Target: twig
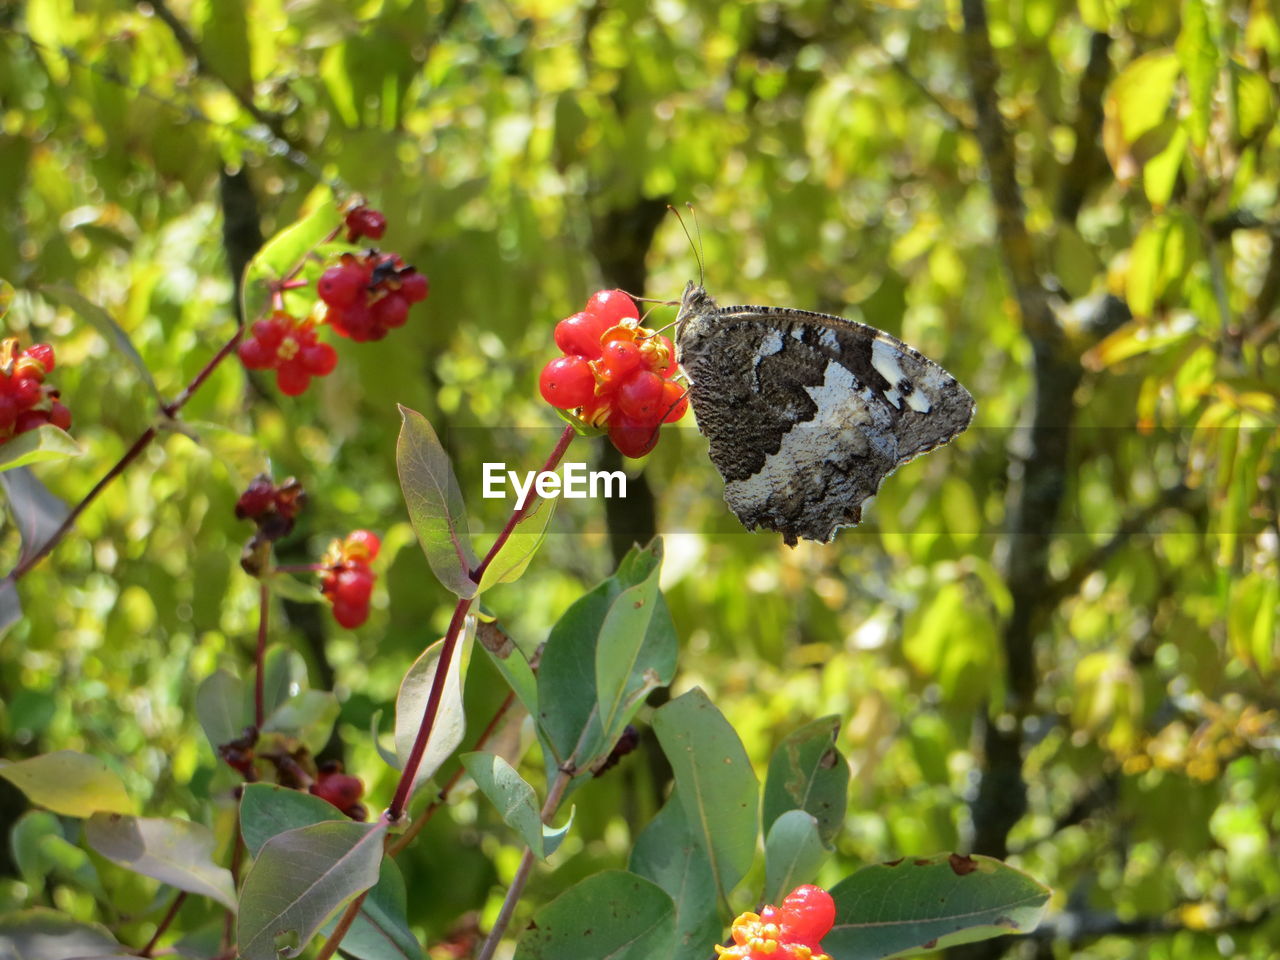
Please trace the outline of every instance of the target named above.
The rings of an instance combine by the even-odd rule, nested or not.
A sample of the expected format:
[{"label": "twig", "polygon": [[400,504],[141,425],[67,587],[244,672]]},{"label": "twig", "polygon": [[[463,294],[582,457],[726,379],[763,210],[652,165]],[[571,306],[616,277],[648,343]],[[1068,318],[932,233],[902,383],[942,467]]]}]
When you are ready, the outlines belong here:
[{"label": "twig", "polygon": [[330,935],[317,954],[315,960],[328,960],[337,950],[341,942],[359,914],[363,903],[371,890],[367,889],[359,894],[348,906]]},{"label": "twig", "polygon": [[1077,104],[1073,127],[1075,141],[1072,156],[1062,170],[1058,201],[1058,217],[1067,223],[1074,223],[1084,202],[1085,196],[1098,174],[1106,168],[1100,144],[1100,136],[1103,120],[1103,97],[1111,71],[1109,53],[1112,38],[1106,33],[1096,32],[1091,35],[1089,58],[1078,87]]},{"label": "twig", "polygon": [[187,895],[186,891],[179,891],[166,913],[159,923],[153,936],[138,954],[139,957],[150,958],[159,940],[171,924]]}]

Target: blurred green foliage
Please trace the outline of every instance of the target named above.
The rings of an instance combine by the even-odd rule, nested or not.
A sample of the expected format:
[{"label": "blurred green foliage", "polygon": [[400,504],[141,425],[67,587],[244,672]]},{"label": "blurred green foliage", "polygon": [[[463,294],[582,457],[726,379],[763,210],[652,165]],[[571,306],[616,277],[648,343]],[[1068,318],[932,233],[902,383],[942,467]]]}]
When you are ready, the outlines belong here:
[{"label": "blurred green foliage", "polygon": [[[1267,0],[991,0],[986,10],[1034,261],[1064,332],[1063,363],[1078,379],[1057,416],[1070,444],[1043,562],[1028,590],[1006,559],[1028,460],[1026,420],[1046,395],[1030,363],[1044,348],[1019,321],[978,136],[963,31],[975,2],[590,2],[193,0],[159,5],[30,0],[0,11],[0,269],[18,289],[5,334],[56,345],[60,386],[85,456],[33,469],[60,498],[76,503],[156,416],[146,379],[57,291],[72,287],[125,329],[165,397],[174,396],[232,333],[246,219],[268,237],[294,220],[317,188],[360,191],[390,217],[383,243],[432,277],[431,299],[385,342],[341,345],[339,370],[296,400],[227,362],[183,411],[192,432],[170,431],[81,517],[73,535],[19,585],[27,617],[0,639],[0,753],[11,759],[69,747],[107,760],[145,812],[203,819],[226,847],[233,830],[232,771],[217,761],[197,727],[193,693],[216,668],[244,669],[257,627],[256,586],[237,566],[249,529],[231,514],[236,495],[263,460],[303,482],[311,499],[282,559],[306,563],[355,526],[386,532],[372,620],[351,633],[301,607],[278,613],[274,638],[306,656],[313,685],[338,692],[343,758],[383,803],[396,781],[368,737],[375,720],[388,733],[399,677],[446,625],[452,604],[414,543],[395,477],[396,402],[424,412],[451,452],[478,531],[497,531],[503,507],[479,497],[483,461],[536,468],[562,425],[536,398],[536,371],[552,355],[551,328],[598,286],[646,277],[646,295],[673,298],[700,267],[666,201],[696,203],[708,288],[722,301],[785,304],[840,313],[890,330],[945,365],[979,400],[970,432],[889,479],[861,528],[798,550],[736,529],[691,419],[669,432],[643,467],[667,544],[662,586],[682,645],[674,693],[702,684],[739,731],[758,773],[787,733],[829,713],[844,718],[836,742],[852,763],[851,806],[823,878],[830,883],[862,862],[969,847],[981,778],[1009,772],[982,745],[990,727],[1012,742],[1028,805],[1007,836],[1010,860],[1058,890],[1044,935],[983,947],[1025,956],[1274,957],[1279,889],[1277,397],[1280,392],[1277,82],[1280,24]],[[154,884],[73,846],[75,825],[25,813],[0,871],[0,909],[40,904],[109,924],[124,943],[145,944],[168,896]],[[490,924],[519,857],[494,810],[465,789],[401,856],[412,925],[430,946],[467,910]],[[525,899],[536,905],[598,868],[616,867],[657,808],[667,775],[645,750],[578,794],[576,823],[550,870],[537,870]],[[484,601],[529,651],[572,600],[614,566],[600,505],[564,502],[529,573]],[[504,696],[497,672],[477,656],[466,694],[475,731]],[[194,936],[221,923],[213,907],[191,897],[174,930]],[[1133,319],[1105,324],[1099,306],[1124,300]],[[0,783],[3,820],[18,818],[22,802]],[[599,442],[576,441],[569,458],[595,459]],[[17,557],[17,535],[5,528],[4,569]]]}]

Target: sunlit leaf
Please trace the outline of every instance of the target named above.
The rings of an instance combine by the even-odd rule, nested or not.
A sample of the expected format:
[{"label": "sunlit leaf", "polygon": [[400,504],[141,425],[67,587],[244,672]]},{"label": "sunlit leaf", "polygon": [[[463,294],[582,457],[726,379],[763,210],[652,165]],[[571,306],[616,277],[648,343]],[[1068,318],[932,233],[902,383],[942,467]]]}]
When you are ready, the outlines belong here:
[{"label": "sunlit leaf", "polygon": [[1165,123],[1171,108],[1175,82],[1182,68],[1173,50],[1158,50],[1140,57],[1126,66],[1111,85],[1104,102],[1103,145],[1118,180],[1125,183],[1138,173],[1143,163],[1160,152],[1173,132],[1173,126]]},{"label": "sunlit leaf", "polygon": [[30,802],[64,816],[86,818],[99,811],[126,814],[132,813],[133,806],[118,775],[111,771],[101,759],[69,750],[63,750],[14,762],[0,760],[0,776],[22,791]]},{"label": "sunlit leaf", "polygon": [[[475,620],[469,616],[462,636],[458,639],[449,663],[436,716],[414,779],[413,790],[430,778],[458,747],[465,734],[466,719],[462,699],[462,686],[466,663],[470,655],[470,643],[475,631]],[[444,644],[443,639],[431,645],[412,665],[402,680],[396,703],[395,728],[396,753],[402,769],[409,758],[425,717]]]},{"label": "sunlit leaf", "polygon": [[245,269],[241,293],[243,315],[247,323],[255,321],[269,309],[271,301],[270,283],[281,281],[302,265],[306,256],[340,226],[341,218],[337,205],[327,189],[318,189],[311,199],[310,209],[298,221],[272,237],[254,256]]},{"label": "sunlit leaf", "polygon": [[517,831],[534,854],[544,859],[554,853],[568,832],[572,818],[561,827],[553,828],[541,821],[539,803],[532,787],[502,757],[482,752],[463,754],[460,759],[469,774],[484,794],[497,809],[504,822]]},{"label": "sunlit leaf", "polygon": [[214,836],[207,827],[190,821],[173,818],[145,818],[98,812],[85,823],[85,835],[88,843],[98,853],[122,867],[182,890],[211,898],[233,910],[236,906],[236,894],[230,871],[214,862]]},{"label": "sunlit leaf", "polygon": [[771,758],[763,795],[763,828],[767,832],[778,817],[793,809],[803,810],[815,818],[823,843],[831,844],[843,826],[845,816],[850,775],[847,762],[834,745],[840,726],[840,718],[834,716],[816,720],[794,731],[782,740]]},{"label": "sunlit leaf", "polygon": [[16,436],[0,445],[0,471],[10,470],[33,463],[79,456],[84,453],[70,435],[52,424],[47,424]]},{"label": "sunlit leaf", "polygon": [[476,593],[481,593],[498,584],[515,582],[523,575],[542,544],[555,512],[556,499],[540,498],[522,518],[482,575]]},{"label": "sunlit leaf", "polygon": [[478,565],[469,537],[465,503],[448,455],[443,448],[430,424],[421,414],[401,406],[402,426],[397,445],[396,457],[401,487],[412,525],[433,572],[444,586],[459,597],[474,596],[478,587],[469,575]]}]

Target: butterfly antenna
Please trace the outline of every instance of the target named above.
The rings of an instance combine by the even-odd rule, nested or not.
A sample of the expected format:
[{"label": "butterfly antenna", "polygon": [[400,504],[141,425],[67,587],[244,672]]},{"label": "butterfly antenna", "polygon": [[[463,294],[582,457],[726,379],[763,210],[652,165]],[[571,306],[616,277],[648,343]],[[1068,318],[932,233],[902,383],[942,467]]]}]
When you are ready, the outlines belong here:
[{"label": "butterfly antenna", "polygon": [[[705,274],[701,250],[701,237],[699,231],[699,239],[696,243],[683,218],[677,209],[669,203],[668,208],[676,217],[689,242],[699,266],[699,285],[704,286]],[[689,209],[692,214],[693,208],[689,203]]]},{"label": "butterfly antenna", "polygon": [[686,205],[694,222],[697,239],[697,255],[699,266],[700,277],[699,282],[699,286],[705,286],[705,253],[699,221],[696,213],[696,209],[691,202],[686,201]]}]

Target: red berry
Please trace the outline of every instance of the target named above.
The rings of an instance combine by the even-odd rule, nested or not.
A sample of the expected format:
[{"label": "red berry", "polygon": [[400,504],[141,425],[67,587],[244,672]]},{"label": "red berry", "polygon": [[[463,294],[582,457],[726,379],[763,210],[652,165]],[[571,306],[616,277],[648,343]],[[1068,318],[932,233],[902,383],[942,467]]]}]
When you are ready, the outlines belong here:
[{"label": "red berry", "polygon": [[14,422],[19,412],[18,405],[15,400],[6,393],[0,391],[0,432],[7,430]]},{"label": "red berry", "polygon": [[588,361],[583,356],[565,356],[550,361],[544,368],[541,374],[539,384],[541,395],[552,406],[562,409],[572,409],[586,404],[594,395],[595,379]]},{"label": "red berry", "polygon": [[329,773],[320,775],[312,784],[310,788],[311,793],[322,798],[344,812],[359,802],[363,794],[363,785],[359,778],[343,773]]},{"label": "red berry", "polygon": [[661,377],[649,370],[641,369],[636,371],[622,383],[617,392],[618,407],[623,414],[641,423],[660,423],[667,409],[662,403],[664,391],[664,382]]},{"label": "red berry", "polygon": [[596,291],[589,299],[584,312],[608,322],[609,326],[615,325],[626,319],[639,319],[639,310],[630,296],[620,289]]},{"label": "red berry", "polygon": [[324,272],[317,284],[317,291],[320,297],[326,304],[336,307],[345,307],[354,304],[363,291],[367,281],[365,271],[355,262],[345,262],[331,267]]},{"label": "red berry", "polygon": [[616,383],[621,382],[642,366],[643,360],[639,346],[633,340],[617,339],[605,343],[602,348],[602,358],[606,379]]},{"label": "red berry", "polygon": [[836,909],[832,897],[823,889],[814,885],[801,885],[785,897],[778,909],[778,921],[782,931],[783,939],[798,942],[815,947],[831,929],[835,921]]},{"label": "red berry", "polygon": [[262,343],[264,347],[273,350],[280,345],[292,325],[287,315],[276,314],[271,317],[262,319],[255,322],[252,327],[253,337]]},{"label": "red berry", "polygon": [[656,445],[660,436],[658,424],[639,423],[625,417],[620,417],[609,424],[608,434],[611,441],[621,454],[631,458],[639,458],[650,452]]},{"label": "red berry", "polygon": [[309,373],[316,376],[327,376],[335,369],[338,358],[336,352],[333,347],[325,343],[312,343],[301,350],[299,354],[303,368]]},{"label": "red berry", "polygon": [[349,242],[353,243],[362,237],[377,239],[381,238],[385,232],[387,224],[385,216],[378,211],[368,207],[361,206],[351,209],[346,215],[344,221],[348,231],[347,237]]},{"label": "red berry", "polygon": [[365,342],[375,338],[376,323],[369,309],[365,304],[358,302],[345,309],[342,319],[342,326],[334,325],[337,332],[358,342]]},{"label": "red berry", "polygon": [[361,529],[352,532],[344,539],[344,552],[349,558],[369,562],[376,558],[380,550],[381,543],[379,537],[371,531]]},{"label": "red berry", "polygon": [[19,407],[24,410],[39,402],[43,393],[39,381],[28,377],[21,377],[15,376],[11,382],[10,394]]},{"label": "red berry", "polygon": [[276,491],[273,484],[269,478],[260,475],[252,481],[247,489],[241,494],[236,503],[235,512],[237,518],[242,519],[250,518],[255,519],[273,505]]},{"label": "red berry", "polygon": [[333,613],[336,621],[342,626],[349,629],[353,629],[364,623],[368,617],[369,609],[367,604],[350,604],[339,600],[334,602]]},{"label": "red berry", "polygon": [[239,356],[246,368],[254,370],[268,369],[275,365],[276,355],[274,347],[269,348],[260,340],[251,338],[241,343],[237,350]]},{"label": "red berry", "polygon": [[681,384],[670,379],[663,382],[662,408],[665,412],[663,422],[668,423],[675,422],[683,417],[688,408],[688,390]]},{"label": "red berry", "polygon": [[35,429],[49,422],[50,416],[49,412],[40,410],[26,410],[19,414],[14,424],[14,434],[20,434]]},{"label": "red berry", "polygon": [[45,373],[49,373],[53,371],[55,367],[55,361],[53,348],[47,344],[39,343],[27,348],[24,352],[26,356],[38,362],[42,367]]},{"label": "red berry", "polygon": [[335,602],[353,605],[367,605],[373,589],[374,575],[368,568],[362,565],[354,565],[338,573],[335,589]]},{"label": "red berry", "polygon": [[407,319],[409,308],[409,301],[401,293],[391,292],[373,304],[370,310],[375,322],[383,327],[392,328],[402,326]]},{"label": "red berry", "polygon": [[297,396],[306,391],[311,379],[311,374],[298,363],[289,363],[278,368],[276,374],[277,385],[281,392],[290,396]]},{"label": "red berry", "polygon": [[52,402],[49,414],[50,417],[49,422],[60,429],[67,430],[71,427],[72,417],[69,410],[66,406],[55,400]]},{"label": "red berry", "polygon": [[600,337],[605,328],[597,318],[581,313],[577,313],[559,322],[555,328],[554,337],[556,345],[566,354],[578,355],[590,359],[598,359],[601,355],[602,346],[600,342]]},{"label": "red berry", "polygon": [[400,292],[410,304],[422,301],[426,298],[429,292],[429,281],[427,277],[415,270],[400,276]]}]

